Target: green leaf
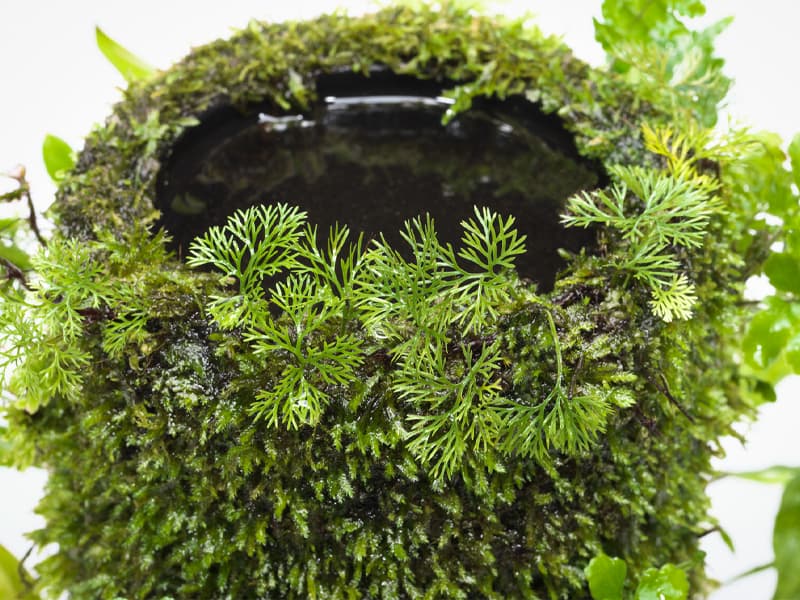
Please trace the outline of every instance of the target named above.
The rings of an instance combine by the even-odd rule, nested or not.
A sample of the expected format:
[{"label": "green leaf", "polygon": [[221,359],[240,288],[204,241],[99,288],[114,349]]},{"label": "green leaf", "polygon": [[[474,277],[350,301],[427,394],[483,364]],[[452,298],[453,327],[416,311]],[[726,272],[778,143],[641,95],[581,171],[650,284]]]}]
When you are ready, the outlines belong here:
[{"label": "green leaf", "polygon": [[623,559],[610,557],[601,552],[592,559],[584,570],[593,600],[622,600],[623,587],[627,572],[627,564]]},{"label": "green leaf", "polygon": [[714,56],[714,42],[719,33],[731,22],[728,18],[699,31],[690,30],[680,17],[694,17],[704,14],[705,8],[701,0],[604,0],[602,7],[603,22],[595,20],[595,36],[608,54],[612,69],[628,78],[636,86],[640,97],[645,96],[659,104],[681,110],[690,109],[694,117],[707,127],[711,127],[716,123],[718,102],[725,96],[731,81],[721,73],[724,61]]},{"label": "green leaf", "polygon": [[37,600],[39,596],[31,592],[21,578],[21,574],[26,577],[29,582],[33,580],[21,566],[19,562],[4,546],[0,545],[0,598],[12,600],[16,599],[21,600]]},{"label": "green leaf", "polygon": [[747,577],[754,575],[767,570],[775,568],[775,564],[774,561],[770,561],[769,563],[761,564],[735,576],[724,583],[726,585]]},{"label": "green leaf", "polygon": [[288,80],[289,91],[297,100],[301,106],[307,106],[309,98],[309,91],[306,87],[300,74],[295,70],[290,68],[288,72],[289,77]]},{"label": "green leaf", "polygon": [[11,445],[5,437],[7,434],[7,428],[3,426],[0,426],[0,466],[7,467],[11,466]]},{"label": "green leaf", "polygon": [[784,485],[795,477],[800,476],[800,467],[791,467],[780,465],[775,465],[765,469],[753,471],[726,473],[728,475],[761,483],[768,484],[777,484]]},{"label": "green leaf", "polygon": [[[784,352],[786,363],[790,366],[794,373],[800,373],[800,332],[799,332],[791,338],[786,344]],[[794,331],[798,331],[796,327]]]},{"label": "green leaf", "polygon": [[766,309],[754,316],[743,340],[742,346],[748,363],[754,368],[767,370],[777,362],[798,324],[792,306],[774,299]]},{"label": "green leaf", "polygon": [[147,63],[135,55],[108,36],[98,27],[96,27],[96,39],[98,47],[113,66],[120,72],[127,82],[131,83],[146,80],[153,76],[155,69]]},{"label": "green leaf", "polygon": [[5,246],[0,241],[0,258],[11,263],[19,269],[23,271],[29,271],[32,267],[29,255],[25,252],[14,245]]},{"label": "green leaf", "polygon": [[673,39],[680,34],[688,32],[685,27],[677,18],[677,14],[692,17],[704,14],[705,8],[701,0],[604,0],[602,7],[603,23],[595,22],[596,38],[607,52],[620,42],[629,43],[633,42],[646,43],[651,42],[654,32],[658,32],[657,38]]},{"label": "green leaf", "polygon": [[672,564],[666,564],[659,569],[651,568],[644,571],[635,593],[635,600],[686,600],[688,596],[689,585],[686,573],[681,569]]},{"label": "green leaf", "polygon": [[42,149],[43,157],[46,169],[52,180],[57,183],[63,178],[65,172],[71,170],[75,165],[75,153],[67,143],[62,139],[51,134],[47,134],[44,140]]},{"label": "green leaf", "polygon": [[772,285],[778,290],[790,292],[794,294],[800,295],[800,264],[795,256],[784,253],[774,253],[767,260],[764,267],[764,271]]},{"label": "green leaf", "polygon": [[779,511],[775,521],[773,537],[773,547],[775,555],[775,564],[778,574],[778,582],[773,600],[783,600],[791,598],[800,598],[800,568],[798,568],[798,557],[800,557],[800,475],[796,475],[786,486]]},{"label": "green leaf", "polygon": [[794,137],[788,148],[788,153],[790,158],[794,181],[796,186],[800,187],[800,134],[794,135]]}]

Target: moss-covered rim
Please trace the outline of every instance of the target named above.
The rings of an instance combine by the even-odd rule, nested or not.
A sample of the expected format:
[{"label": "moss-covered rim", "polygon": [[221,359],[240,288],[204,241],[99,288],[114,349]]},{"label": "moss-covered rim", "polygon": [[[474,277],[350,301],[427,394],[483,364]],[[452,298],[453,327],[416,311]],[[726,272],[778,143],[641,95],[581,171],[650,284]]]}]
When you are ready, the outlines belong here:
[{"label": "moss-covered rim", "polygon": [[107,228],[119,235],[156,220],[153,206],[157,173],[182,131],[218,108],[230,105],[241,109],[266,102],[276,111],[302,110],[315,100],[317,77],[349,69],[367,76],[376,65],[416,78],[464,82],[445,92],[454,99],[453,112],[468,109],[474,96],[524,95],[548,113],[558,113],[584,156],[617,163],[639,150],[639,123],[629,115],[638,110],[634,94],[622,91],[617,81],[613,103],[605,93],[608,78],[577,60],[556,38],[546,38],[535,28],[523,28],[519,23],[473,16],[450,6],[444,13],[397,8],[364,17],[324,16],[309,22],[281,24],[252,23],[232,38],[197,49],[182,62],[148,82],[132,85],[106,125],[89,136],[75,172],[62,188],[55,212],[64,235],[86,237],[96,228]]}]

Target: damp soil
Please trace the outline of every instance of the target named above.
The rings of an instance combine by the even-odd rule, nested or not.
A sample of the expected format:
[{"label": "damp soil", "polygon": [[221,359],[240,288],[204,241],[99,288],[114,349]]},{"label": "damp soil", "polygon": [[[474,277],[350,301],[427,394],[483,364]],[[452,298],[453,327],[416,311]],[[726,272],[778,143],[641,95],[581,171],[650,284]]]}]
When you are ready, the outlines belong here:
[{"label": "damp soil", "polygon": [[222,225],[233,211],[254,205],[281,202],[297,205],[307,212],[309,222],[318,226],[322,245],[329,228],[338,222],[371,239],[382,235],[401,253],[406,245],[399,234],[405,220],[430,213],[441,242],[460,246],[461,222],[474,216],[474,207],[487,206],[504,216],[514,215],[519,232],[527,236],[527,252],[515,261],[519,275],[535,281],[541,291],[549,291],[563,263],[558,248],[574,251],[593,246],[594,234],[591,230],[566,229],[558,222],[566,199],[574,193],[606,184],[601,167],[580,157],[570,136],[555,117],[542,114],[533,104],[519,97],[503,101],[482,100],[444,126],[441,119],[449,106],[434,83],[397,77],[329,77],[319,80],[319,102],[307,112],[287,114],[264,106],[242,114],[230,108],[216,110],[177,142],[159,178],[157,205],[161,212],[160,224],[171,234],[173,247],[183,257],[192,240],[213,225]]}]

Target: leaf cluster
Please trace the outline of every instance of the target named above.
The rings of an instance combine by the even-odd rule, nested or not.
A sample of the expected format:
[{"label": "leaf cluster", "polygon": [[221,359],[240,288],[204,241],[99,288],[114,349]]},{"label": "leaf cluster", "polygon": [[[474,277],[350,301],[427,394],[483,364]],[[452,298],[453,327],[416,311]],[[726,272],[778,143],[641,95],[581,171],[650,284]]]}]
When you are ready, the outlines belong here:
[{"label": "leaf cluster", "polygon": [[635,85],[640,96],[668,109],[676,120],[684,120],[688,117],[707,127],[713,127],[717,118],[717,106],[727,93],[732,81],[722,73],[723,60],[713,54],[715,39],[731,22],[730,18],[722,20],[702,30],[691,30],[682,18],[702,16],[705,12],[704,3],[700,0],[604,0],[602,7],[602,21],[595,20],[595,37],[607,52],[613,69]]},{"label": "leaf cluster", "polygon": [[[759,220],[751,225],[762,241],[764,249],[769,253],[762,272],[775,291],[761,302],[760,309],[751,320],[742,343],[746,367],[763,382],[773,385],[789,375],[800,373],[800,191],[800,135],[796,135],[784,153],[779,137],[762,134],[756,138],[752,151],[730,169],[727,178],[737,197],[759,211]],[[774,600],[800,596],[800,579],[797,568],[797,556],[800,545],[800,468],[776,466],[759,472],[733,474],[751,480],[784,485],[784,491],[773,529],[774,560],[747,572],[743,576],[775,567],[778,577]]]},{"label": "leaf cluster", "polygon": [[631,595],[625,593],[627,570],[626,561],[620,558],[611,557],[601,552],[590,561],[584,571],[593,600],[621,600],[628,598],[635,600],[687,600],[689,591],[689,583],[685,571],[679,567],[669,563],[657,569],[653,567],[648,568],[642,572],[637,586]]},{"label": "leaf cluster", "polygon": [[[525,251],[524,238],[514,228],[514,217],[504,218],[485,208],[476,208],[474,217],[464,222],[460,249],[439,243],[433,220],[428,215],[407,221],[401,233],[406,248],[396,250],[381,236],[365,248],[360,238],[349,245],[350,231],[337,225],[330,233],[324,252],[318,243],[316,229],[306,224],[306,214],[285,204],[255,206],[233,214],[225,225],[212,228],[192,244],[188,261],[191,266],[213,266],[222,273],[222,283],[233,290],[215,294],[208,306],[210,318],[223,330],[238,332],[258,358],[279,358],[282,370],[259,394],[249,410],[270,426],[298,427],[317,424],[328,402],[348,391],[369,356],[385,351],[392,363],[389,387],[409,407],[406,435],[409,450],[437,477],[455,474],[468,452],[519,454],[545,462],[553,449],[573,454],[585,450],[604,425],[611,406],[628,403],[607,393],[572,397],[564,388],[558,334],[548,306],[517,285],[513,259]],[[532,405],[509,400],[500,377],[506,366],[497,329],[498,319],[524,296],[537,302],[548,321],[558,364],[553,391]]]},{"label": "leaf cluster", "polygon": [[741,196],[755,203],[762,212],[762,220],[753,226],[758,227],[772,250],[764,265],[764,273],[775,292],[764,300],[761,311],[753,317],[743,341],[743,348],[748,366],[764,380],[773,384],[791,373],[800,373],[800,192],[800,134],[788,146],[788,166],[779,140],[773,137],[761,136],[755,149],[731,174]]},{"label": "leaf cluster", "polygon": [[138,270],[145,257],[157,265],[167,259],[163,233],[153,235],[145,229],[134,238],[119,240],[103,234],[93,242],[55,238],[32,259],[33,275],[25,286],[11,286],[2,291],[3,310],[0,315],[0,381],[3,390],[17,397],[17,405],[33,412],[56,396],[74,398],[80,394],[84,372],[92,362],[91,350],[85,342],[87,327],[99,326],[102,349],[112,359],[121,359],[129,346],[143,344],[148,336],[146,329],[149,320],[163,308],[157,307],[160,299],[147,291],[157,279],[167,294],[173,276],[156,268],[145,274]]},{"label": "leaf cluster", "polygon": [[645,147],[666,159],[666,168],[612,165],[609,171],[615,183],[611,188],[579,193],[568,200],[566,214],[561,218],[564,225],[586,227],[598,224],[617,232],[620,237],[618,248],[608,259],[610,267],[633,278],[646,286],[651,294],[650,306],[654,313],[665,321],[690,318],[692,306],[696,301],[695,287],[683,271],[679,252],[701,248],[710,218],[721,206],[714,195],[720,186],[715,179],[698,171],[697,164],[706,151],[703,145],[707,139],[699,134],[694,138],[686,134],[675,135],[670,129],[655,130],[644,126]]},{"label": "leaf cluster", "polygon": [[728,475],[764,484],[779,484],[784,488],[780,505],[773,527],[773,545],[774,559],[768,563],[755,567],[736,577],[738,579],[772,568],[776,569],[778,576],[777,586],[772,600],[781,600],[785,598],[793,598],[800,595],[800,576],[797,569],[797,557],[800,546],[800,467],[792,467],[776,465],[759,471],[726,473]]}]

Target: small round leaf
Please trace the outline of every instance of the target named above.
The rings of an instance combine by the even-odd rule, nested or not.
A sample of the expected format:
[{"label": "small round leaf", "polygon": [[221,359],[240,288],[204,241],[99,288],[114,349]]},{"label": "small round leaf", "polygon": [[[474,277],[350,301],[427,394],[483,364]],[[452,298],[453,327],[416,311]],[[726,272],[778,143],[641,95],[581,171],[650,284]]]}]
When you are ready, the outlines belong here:
[{"label": "small round leaf", "polygon": [[635,600],[686,600],[688,596],[689,585],[686,573],[681,569],[672,564],[666,564],[661,569],[649,568],[643,574],[635,594]]},{"label": "small round leaf", "polygon": [[65,172],[71,170],[75,165],[75,156],[73,151],[69,145],[62,139],[49,133],[45,138],[42,149],[45,166],[48,173],[53,181],[58,182],[62,179]]},{"label": "small round leaf", "polygon": [[585,573],[593,600],[622,600],[623,587],[627,571],[627,565],[623,559],[610,557],[601,552],[591,560],[585,569]]}]

